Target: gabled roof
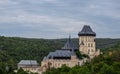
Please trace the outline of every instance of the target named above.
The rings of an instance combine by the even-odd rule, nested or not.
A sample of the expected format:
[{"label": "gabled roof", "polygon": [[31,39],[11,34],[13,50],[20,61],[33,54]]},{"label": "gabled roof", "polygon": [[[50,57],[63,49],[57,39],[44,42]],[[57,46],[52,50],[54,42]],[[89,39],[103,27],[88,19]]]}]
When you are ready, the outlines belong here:
[{"label": "gabled roof", "polygon": [[51,59],[71,59],[72,54],[73,55],[76,55],[74,51],[77,50],[73,44],[71,40],[71,37],[69,37],[69,38],[65,45],[63,45],[65,46],[61,48],[63,49],[57,50],[55,52],[51,52],[46,56],[42,59],[44,60]]},{"label": "gabled roof", "polygon": [[72,49],[70,50],[75,49],[76,49],[73,43],[72,42],[70,36],[69,38],[65,44],[63,48],[62,46],[62,49]]},{"label": "gabled roof", "polygon": [[57,50],[54,52],[49,53],[48,57],[51,57],[49,56],[54,57],[71,57],[71,51],[67,50]]},{"label": "gabled roof", "polygon": [[38,65],[37,61],[35,60],[22,60],[17,64],[20,65],[30,65],[31,66]]},{"label": "gabled roof", "polygon": [[96,36],[96,33],[92,31],[91,27],[88,25],[84,25],[84,26],[81,31],[80,31],[78,35],[81,36]]},{"label": "gabled roof", "polygon": [[59,59],[57,58],[64,59],[70,59],[72,55],[75,55],[74,50],[73,52],[69,50],[57,50],[54,52],[50,52],[46,58],[45,56],[43,60],[50,59]]}]

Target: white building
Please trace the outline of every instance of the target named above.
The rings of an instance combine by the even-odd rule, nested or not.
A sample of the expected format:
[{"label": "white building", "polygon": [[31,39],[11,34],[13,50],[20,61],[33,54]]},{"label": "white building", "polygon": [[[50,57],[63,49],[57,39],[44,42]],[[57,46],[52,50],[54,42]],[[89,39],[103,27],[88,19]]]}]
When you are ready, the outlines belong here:
[{"label": "white building", "polygon": [[21,60],[18,64],[18,69],[22,68],[24,71],[36,73],[38,72],[39,68],[37,61],[33,60]]}]

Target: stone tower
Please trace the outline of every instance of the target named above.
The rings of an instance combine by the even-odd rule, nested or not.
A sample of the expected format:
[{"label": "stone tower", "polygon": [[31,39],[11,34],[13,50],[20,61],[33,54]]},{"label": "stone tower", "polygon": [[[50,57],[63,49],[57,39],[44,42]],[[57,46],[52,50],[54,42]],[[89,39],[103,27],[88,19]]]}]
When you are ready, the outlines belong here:
[{"label": "stone tower", "polygon": [[91,27],[88,25],[84,25],[83,29],[79,32],[78,37],[79,35],[79,52],[80,50],[81,54],[85,54],[89,56],[91,58],[93,58],[95,56],[96,52],[96,45],[95,41],[96,33],[92,31]]}]

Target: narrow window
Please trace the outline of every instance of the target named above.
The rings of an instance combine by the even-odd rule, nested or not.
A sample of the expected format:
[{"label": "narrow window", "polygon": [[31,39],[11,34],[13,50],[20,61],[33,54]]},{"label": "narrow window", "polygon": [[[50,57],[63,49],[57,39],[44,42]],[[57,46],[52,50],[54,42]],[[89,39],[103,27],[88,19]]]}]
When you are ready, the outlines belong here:
[{"label": "narrow window", "polygon": [[90,44],[88,42],[88,47],[90,47]]},{"label": "narrow window", "polygon": [[93,44],[91,42],[91,47],[93,47]]}]

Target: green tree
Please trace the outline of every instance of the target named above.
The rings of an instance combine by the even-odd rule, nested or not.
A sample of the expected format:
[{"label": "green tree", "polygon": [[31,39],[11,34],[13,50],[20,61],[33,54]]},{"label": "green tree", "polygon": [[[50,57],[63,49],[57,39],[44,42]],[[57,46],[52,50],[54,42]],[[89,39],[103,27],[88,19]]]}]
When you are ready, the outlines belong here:
[{"label": "green tree", "polygon": [[18,74],[29,74],[21,68],[20,68],[17,73]]},{"label": "green tree", "polygon": [[100,72],[100,74],[116,74],[116,72],[112,69],[114,68],[106,64],[104,64]]}]

